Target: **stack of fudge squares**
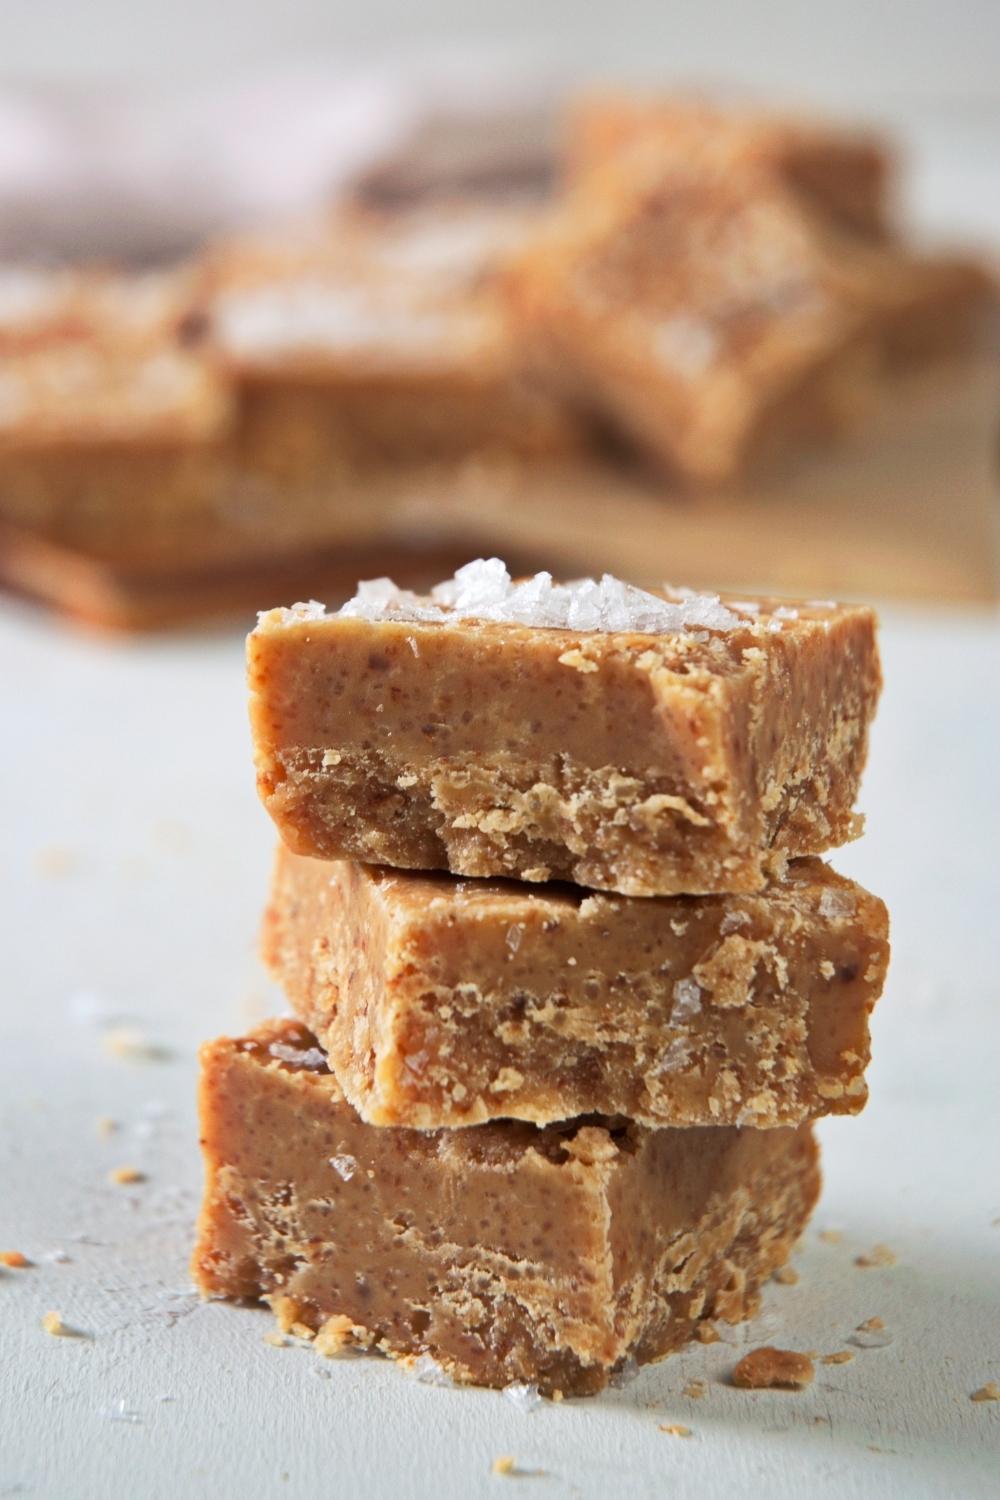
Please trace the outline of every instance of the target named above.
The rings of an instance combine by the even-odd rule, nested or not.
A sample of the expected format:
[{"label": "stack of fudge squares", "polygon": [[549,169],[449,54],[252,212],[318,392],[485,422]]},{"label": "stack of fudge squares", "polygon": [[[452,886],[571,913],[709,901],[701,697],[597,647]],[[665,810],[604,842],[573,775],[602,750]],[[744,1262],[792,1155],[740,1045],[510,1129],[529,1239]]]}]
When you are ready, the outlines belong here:
[{"label": "stack of fudge squares", "polygon": [[611,577],[555,585],[548,573],[517,583],[494,558],[469,564],[425,597],[376,579],[334,614],[313,603],[263,613],[248,645],[258,789],[282,836],[264,926],[264,953],[295,1014],[202,1049],[201,1109],[206,1193],[192,1269],[204,1295],[267,1301],[282,1324],[328,1354],[349,1343],[434,1362],[456,1380],[501,1387],[526,1381],[549,1395],[594,1393],[627,1364],[649,1362],[755,1312],[763,1283],[789,1257],[820,1191],[814,1118],[863,1108],[871,1011],[883,984],[889,949],[884,904],[816,857],[857,834],[856,796],[881,677],[871,609],[638,589]]}]

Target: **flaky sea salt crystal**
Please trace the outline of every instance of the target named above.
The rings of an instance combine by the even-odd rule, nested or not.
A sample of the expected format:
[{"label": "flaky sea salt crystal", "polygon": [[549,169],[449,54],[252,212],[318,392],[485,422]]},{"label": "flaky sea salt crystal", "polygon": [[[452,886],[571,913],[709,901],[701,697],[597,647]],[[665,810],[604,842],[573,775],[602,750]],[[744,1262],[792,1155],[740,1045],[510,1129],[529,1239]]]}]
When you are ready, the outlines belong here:
[{"label": "flaky sea salt crystal", "polygon": [[[282,624],[291,624],[303,621],[319,620],[325,617],[326,610],[323,604],[315,600],[297,602],[288,608],[279,608],[278,613]],[[262,622],[271,611],[260,611],[258,615],[258,622]]]},{"label": "flaky sea salt crystal", "polygon": [[541,1403],[542,1398],[536,1385],[523,1382],[515,1382],[504,1387],[503,1394],[521,1413],[527,1413],[531,1411]]},{"label": "flaky sea salt crystal", "polygon": [[628,1386],[636,1380],[640,1372],[640,1366],[634,1356],[628,1355],[617,1370],[610,1377],[610,1385],[615,1388],[622,1388]]},{"label": "flaky sea salt crystal", "polygon": [[780,620],[796,620],[800,617],[798,609],[790,606],[780,605],[772,611],[772,618]]},{"label": "flaky sea salt crystal", "polygon": [[831,888],[824,888],[821,893],[818,904],[819,915],[827,919],[848,919],[854,916],[856,911],[856,905],[853,897],[842,891]]},{"label": "flaky sea salt crystal", "polygon": [[894,1335],[884,1327],[867,1328],[861,1325],[850,1337],[848,1341],[858,1347],[865,1349],[877,1349],[890,1346],[894,1341]]},{"label": "flaky sea salt crystal", "polygon": [[453,616],[545,628],[611,632],[670,633],[733,629],[740,619],[722,604],[718,596],[683,592],[675,603],[606,574],[599,580],[583,579],[557,585],[547,571],[515,584],[499,558],[479,559],[460,568],[452,578],[433,587],[429,600],[399,588],[387,577],[361,583],[354,598],[341,608],[339,615],[372,621],[403,620],[442,622]]},{"label": "flaky sea salt crystal", "polygon": [[679,1037],[673,1039],[662,1052],[656,1066],[656,1071],[660,1073],[669,1073],[677,1071],[688,1064],[691,1053],[690,1044],[686,1038]]},{"label": "flaky sea salt crystal", "polygon": [[512,924],[508,929],[505,936],[506,945],[512,956],[516,954],[520,946],[523,934],[523,928],[518,924]]},{"label": "flaky sea salt crystal", "polygon": [[740,601],[730,600],[728,607],[735,611],[752,615],[759,615],[761,607],[759,601]]},{"label": "flaky sea salt crystal", "polygon": [[741,928],[750,925],[750,919],[747,913],[741,910],[731,910],[726,912],[721,921],[719,931],[721,936],[727,936]]},{"label": "flaky sea salt crystal", "polygon": [[314,1047],[302,1049],[279,1042],[272,1042],[268,1049],[271,1056],[298,1067],[315,1070],[326,1069],[326,1058],[321,1049]]},{"label": "flaky sea salt crystal", "polygon": [[353,617],[371,621],[390,619],[409,621],[413,620],[440,621],[443,617],[441,609],[409,590],[399,589],[389,577],[379,578],[360,582],[354,597],[343,606],[338,613],[343,617]]},{"label": "flaky sea salt crystal", "polygon": [[339,1154],[329,1158],[329,1163],[345,1183],[351,1180],[358,1168],[357,1160],[351,1154]]},{"label": "flaky sea salt crystal", "polygon": [[100,1414],[105,1420],[133,1425],[141,1424],[142,1418],[139,1412],[126,1406],[125,1398],[120,1398],[113,1407],[103,1409]]},{"label": "flaky sea salt crystal", "polygon": [[454,1383],[446,1370],[429,1353],[422,1353],[413,1360],[409,1366],[410,1373],[421,1383],[437,1386],[450,1386]]},{"label": "flaky sea salt crystal", "polygon": [[671,1024],[679,1024],[690,1019],[699,1012],[701,1007],[702,993],[700,986],[694,979],[687,977],[675,982],[673,989],[674,1004],[670,1019]]}]

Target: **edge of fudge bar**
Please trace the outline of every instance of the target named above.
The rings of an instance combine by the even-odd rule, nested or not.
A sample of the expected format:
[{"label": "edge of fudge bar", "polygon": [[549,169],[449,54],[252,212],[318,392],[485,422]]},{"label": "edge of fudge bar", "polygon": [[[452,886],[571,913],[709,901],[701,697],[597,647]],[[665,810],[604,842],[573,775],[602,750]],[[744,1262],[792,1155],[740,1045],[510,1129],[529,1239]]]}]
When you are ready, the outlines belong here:
[{"label": "edge of fudge bar", "polygon": [[627,1123],[583,1120],[541,1130],[518,1122],[430,1133],[365,1126],[346,1102],[313,1037],[294,1021],[271,1021],[241,1040],[221,1039],[203,1047],[200,1106],[207,1184],[191,1271],[203,1295],[262,1300],[275,1306],[280,1318],[339,1342],[343,1337],[393,1356],[429,1354],[457,1380],[497,1386],[528,1380],[545,1392],[585,1393],[601,1389],[629,1357],[646,1363],[677,1349],[708,1319],[740,1320],[755,1310],[761,1284],[787,1257],[818,1196],[817,1150],[808,1125],[789,1131],[649,1130]]},{"label": "edge of fudge bar", "polygon": [[[863,607],[634,591],[612,579],[578,584],[620,604],[586,628],[523,623],[524,618],[552,619],[552,604],[569,597],[543,575],[514,586],[499,561],[467,565],[455,578],[501,569],[520,619],[482,618],[485,606],[439,604],[432,598],[394,594],[386,579],[332,615],[314,606],[265,613],[248,639],[248,667],[258,792],[287,844],[300,853],[477,876],[511,876],[531,882],[557,878],[633,896],[759,889],[786,857],[823,852],[856,836],[860,825],[853,810],[881,680],[873,610]],[[545,595],[541,616],[525,601]]]},{"label": "edge of fudge bar", "polygon": [[792,862],[784,879],[753,895],[627,899],[556,886],[539,888],[396,871],[299,857],[280,844],[262,934],[263,959],[302,1021],[318,1036],[349,1102],[369,1124],[432,1128],[510,1117],[542,1124],[592,1112],[627,1117],[650,1126],[711,1125],[782,1126],[831,1113],[857,1113],[867,1101],[865,1070],[870,1056],[869,1015],[881,991],[889,957],[884,903],[814,859]]}]

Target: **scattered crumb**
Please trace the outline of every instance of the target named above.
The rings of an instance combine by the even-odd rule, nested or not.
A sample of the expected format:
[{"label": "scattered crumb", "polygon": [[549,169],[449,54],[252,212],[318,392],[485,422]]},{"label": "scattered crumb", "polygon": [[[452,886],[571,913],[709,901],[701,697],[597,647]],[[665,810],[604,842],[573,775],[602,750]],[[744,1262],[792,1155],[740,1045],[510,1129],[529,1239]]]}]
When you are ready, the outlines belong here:
[{"label": "scattered crumb", "polygon": [[46,1333],[54,1337],[66,1337],[70,1338],[78,1336],[77,1331],[65,1323],[60,1314],[55,1311],[48,1311],[41,1320],[41,1326]]},{"label": "scattered crumb", "polygon": [[878,1316],[874,1316],[857,1326],[849,1341],[859,1347],[871,1349],[886,1347],[893,1342],[893,1338],[887,1329],[884,1320]]},{"label": "scattered crumb", "polygon": [[558,1404],[564,1400],[564,1392],[559,1388],[554,1388],[551,1394],[551,1398],[552,1402]]},{"label": "scattered crumb", "polygon": [[511,1456],[501,1456],[494,1459],[491,1468],[491,1472],[496,1475],[510,1475],[514,1473],[515,1467],[515,1459]]},{"label": "scattered crumb", "polygon": [[34,865],[37,873],[48,878],[60,878],[72,873],[78,863],[77,855],[70,849],[62,846],[52,845],[38,850],[35,856]]},{"label": "scattered crumb", "polygon": [[700,1322],[695,1330],[697,1339],[704,1344],[712,1344],[720,1341],[721,1336],[716,1326],[710,1322]]},{"label": "scattered crumb", "polygon": [[335,1315],[326,1320],[315,1335],[313,1342],[315,1350],[324,1357],[331,1358],[341,1353],[352,1341],[351,1337],[354,1326],[351,1319],[343,1315]]},{"label": "scattered crumb", "polygon": [[659,1424],[659,1430],[672,1436],[686,1438],[692,1436],[692,1430],[685,1424],[676,1423],[674,1424]]},{"label": "scattered crumb", "polygon": [[749,1389],[783,1389],[798,1390],[812,1383],[814,1376],[813,1362],[806,1354],[766,1346],[751,1351],[741,1359],[732,1371],[732,1383],[739,1387]]},{"label": "scattered crumb", "polygon": [[853,1352],[846,1350],[840,1350],[821,1357],[821,1362],[825,1365],[835,1365],[844,1364],[852,1361],[854,1358]]},{"label": "scattered crumb", "polygon": [[785,1265],[778,1268],[773,1274],[772,1279],[776,1282],[783,1285],[796,1285],[799,1281],[799,1275],[795,1268],[790,1265]]},{"label": "scattered crumb", "polygon": [[995,1381],[989,1381],[970,1395],[970,1399],[975,1403],[1000,1401],[1000,1385]]},{"label": "scattered crumb", "polygon": [[110,1116],[99,1116],[96,1122],[96,1129],[99,1136],[106,1138],[116,1133],[119,1128],[118,1122]]},{"label": "scattered crumb", "polygon": [[124,1185],[140,1183],[146,1180],[145,1174],[135,1166],[125,1165],[113,1169],[108,1175],[110,1182],[119,1185]]},{"label": "scattered crumb", "polygon": [[168,1056],[167,1049],[149,1040],[142,1032],[130,1027],[116,1027],[106,1032],[102,1040],[104,1049],[109,1055],[129,1061],[146,1062],[162,1060]]},{"label": "scattered crumb", "polygon": [[578,648],[565,650],[558,658],[558,662],[563,665],[569,666],[582,673],[590,673],[599,671],[598,663],[586,655]]},{"label": "scattered crumb", "polygon": [[0,1264],[12,1269],[20,1269],[28,1267],[32,1264],[22,1252],[15,1250],[0,1252]]},{"label": "scattered crumb", "polygon": [[897,1262],[897,1257],[894,1251],[886,1245],[881,1243],[873,1246],[870,1251],[855,1258],[854,1264],[860,1268],[876,1268],[894,1266]]},{"label": "scattered crumb", "polygon": [[316,1331],[302,1322],[297,1321],[292,1324],[290,1332],[298,1338],[310,1341],[314,1340],[316,1335]]},{"label": "scattered crumb", "polygon": [[688,1381],[684,1387],[682,1393],[691,1399],[700,1399],[706,1396],[708,1388],[705,1380],[699,1379]]},{"label": "scattered crumb", "polygon": [[281,1332],[276,1329],[271,1329],[263,1337],[263,1342],[269,1346],[282,1348],[286,1346],[287,1342],[285,1337]]},{"label": "scattered crumb", "polygon": [[819,1240],[828,1244],[837,1244],[842,1242],[843,1235],[840,1230],[832,1228],[827,1228],[819,1231],[818,1236]]}]

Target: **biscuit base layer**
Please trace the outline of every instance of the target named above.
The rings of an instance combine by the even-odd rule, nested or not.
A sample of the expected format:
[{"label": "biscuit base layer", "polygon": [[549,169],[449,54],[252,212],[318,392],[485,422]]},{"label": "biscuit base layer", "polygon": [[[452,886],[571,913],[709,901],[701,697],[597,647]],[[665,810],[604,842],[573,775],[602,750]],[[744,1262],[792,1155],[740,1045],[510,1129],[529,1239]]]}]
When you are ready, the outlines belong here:
[{"label": "biscuit base layer", "polygon": [[598,1391],[627,1359],[654,1361],[683,1345],[706,1319],[735,1321],[753,1314],[762,1282],[787,1259],[819,1192],[817,1155],[810,1129],[761,1131],[719,1128],[650,1131],[628,1122],[579,1120],[545,1130],[515,1122],[431,1133],[369,1127],[347,1105],[311,1034],[294,1022],[275,1020],[241,1040],[220,1039],[202,1049],[201,1116],[207,1183],[192,1271],[203,1295],[268,1301],[283,1322],[316,1333],[321,1351],[348,1340],[397,1357],[428,1354],[458,1381],[497,1386],[523,1381],[568,1394]]}]

